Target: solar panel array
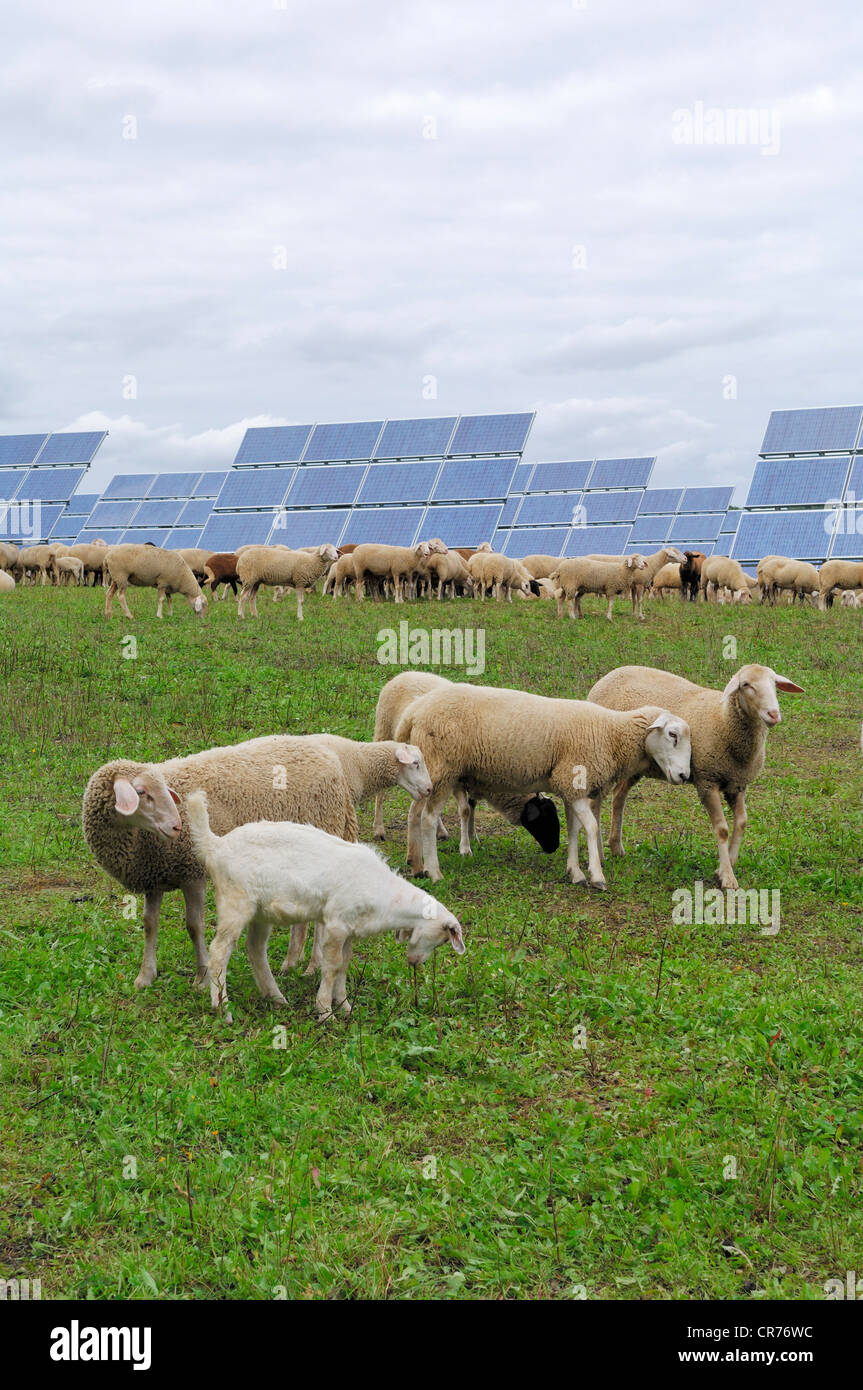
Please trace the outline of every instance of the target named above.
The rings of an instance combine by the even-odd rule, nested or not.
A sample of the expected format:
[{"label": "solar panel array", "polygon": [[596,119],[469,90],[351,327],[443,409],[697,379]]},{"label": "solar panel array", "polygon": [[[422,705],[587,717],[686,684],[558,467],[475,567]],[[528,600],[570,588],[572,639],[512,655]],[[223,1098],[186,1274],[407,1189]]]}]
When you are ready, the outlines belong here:
[{"label": "solar panel array", "polygon": [[[73,538],[85,509],[77,503],[72,521],[73,494],[84,478],[90,464],[105,437],[105,431],[81,431],[76,432],[25,434],[0,436],[0,536],[19,544],[32,544],[55,537],[60,540]],[[95,499],[90,498],[86,506],[89,511]]]},{"label": "solar panel array", "polygon": [[[224,487],[229,475],[227,471],[203,473],[197,471],[153,474],[118,474],[111,480],[100,497],[72,498],[62,522],[63,538],[85,542],[100,538],[110,543],[150,543],[172,549],[197,546],[202,532],[213,511],[215,500]],[[282,482],[284,470],[274,470]],[[51,538],[60,537],[60,530],[56,528]],[[76,524],[73,532],[73,515]]]}]

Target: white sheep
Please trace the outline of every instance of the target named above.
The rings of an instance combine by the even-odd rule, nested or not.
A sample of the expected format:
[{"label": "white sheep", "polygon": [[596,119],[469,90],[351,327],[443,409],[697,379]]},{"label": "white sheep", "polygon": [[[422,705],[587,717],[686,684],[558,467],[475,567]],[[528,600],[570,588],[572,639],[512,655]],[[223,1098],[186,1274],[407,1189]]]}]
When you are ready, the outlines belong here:
[{"label": "white sheep", "polygon": [[739,601],[741,596],[749,596],[750,588],[747,576],[738,562],[728,557],[713,555],[706,558],[702,567],[700,584],[707,601],[717,601],[719,590],[726,588],[730,590],[733,597]]},{"label": "white sheep", "polygon": [[68,555],[55,558],[55,570],[59,583],[68,585],[74,582],[77,586],[82,584],[84,575],[84,563],[80,558]]},{"label": "white sheep", "polygon": [[[0,570],[10,571],[18,564],[19,548],[13,543],[0,541]],[[0,514],[0,520],[4,519]]]},{"label": "white sheep", "polygon": [[539,553],[523,557],[521,563],[535,580],[548,579],[560,563],[560,557]]},{"label": "white sheep", "polygon": [[674,546],[667,546],[644,558],[644,565],[635,567],[627,574],[633,613],[640,619],[644,619],[643,606],[643,598],[646,591],[666,565],[673,563],[679,566],[685,563],[685,555]]},{"label": "white sheep", "polygon": [[819,574],[819,606],[822,611],[833,605],[834,589],[852,591],[863,590],[863,562],[843,560],[831,560],[822,565]]},{"label": "white sheep", "polygon": [[562,618],[564,602],[567,603],[569,615],[572,619],[584,617],[580,601],[583,594],[603,594],[608,600],[606,618],[612,621],[614,596],[631,593],[633,578],[645,570],[646,562],[640,554],[634,554],[612,560],[601,560],[590,557],[575,557],[562,561],[549,577],[556,589],[557,605],[557,616]]},{"label": "white sheep", "polygon": [[337,552],[333,544],[322,544],[313,551],[295,551],[279,546],[256,546],[244,548],[237,552],[237,573],[242,583],[238,604],[238,617],[243,619],[245,603],[249,600],[251,615],[257,618],[256,594],[262,584],[294,588],[297,595],[297,619],[303,622],[303,603],[305,595],[325,574],[337,557]]},{"label": "white sheep", "polygon": [[403,602],[403,588],[410,585],[419,565],[433,552],[429,543],[422,542],[413,548],[370,543],[358,545],[352,553],[356,582],[355,588],[357,601],[364,601],[366,578],[370,576],[392,582],[396,603]]},{"label": "white sheep", "polygon": [[423,563],[427,572],[438,580],[437,597],[440,601],[445,595],[445,591],[449,588],[449,596],[454,599],[459,588],[470,594],[473,590],[473,580],[466,561],[453,549],[445,554],[431,553]]},{"label": "white sheep", "polygon": [[498,552],[478,550],[467,562],[469,572],[473,580],[475,590],[479,590],[481,602],[484,602],[487,591],[492,590],[497,601],[507,600],[511,602],[513,589],[520,591],[526,595],[531,592],[530,583],[532,577],[520,562]]},{"label": "white sheep", "polygon": [[458,919],[426,892],[396,875],[372,847],[346,842],[309,825],[265,822],[246,824],[219,837],[212,833],[208,819],[207,798],[203,791],[194,791],[187,802],[191,842],[213,881],[219,923],[209,951],[208,974],[213,1008],[227,1004],[226,976],[229,959],[243,929],[247,930],[247,952],[261,995],[282,1005],[286,1003],[267,961],[267,946],[272,926],[313,921],[321,928],[322,978],[315,1002],[319,1018],[329,1018],[337,1010],[347,1015],[351,1007],[346,996],[346,974],[355,939],[392,931],[408,937],[407,961],[416,966],[428,958],[437,946],[449,941],[458,955],[464,953],[463,933]]},{"label": "white sheep", "polygon": [[128,618],[132,618],[126,599],[127,586],[155,587],[158,593],[157,618],[161,619],[164,600],[168,598],[168,613],[172,614],[172,600],[174,592],[186,596],[198,616],[206,613],[207,603],[194,576],[188,566],[176,552],[145,544],[126,543],[107,548],[103,563],[110,580],[106,594],[105,616],[110,619],[112,612],[112,603],[115,593],[123,612]]},{"label": "white sheep", "polygon": [[333,597],[339,597],[343,595],[348,584],[355,582],[356,576],[352,552],[338,557],[328,570],[323,588],[323,594],[332,593]]},{"label": "white sheep", "polygon": [[10,592],[14,590],[16,586],[15,580],[12,574],[5,570],[0,570],[0,592]]},{"label": "white sheep", "polygon": [[[734,870],[747,821],[745,791],[764,766],[767,731],[782,720],[776,690],[801,693],[801,687],[767,667],[751,663],[741,668],[721,691],[699,685],[660,669],[629,665],[610,672],[591,688],[588,699],[618,712],[637,707],[648,701],[660,703],[685,720],[692,731],[692,780],[714,830],[719,854],[718,880],[721,888],[737,888]],[[622,777],[615,790],[610,848],[615,854],[623,854],[622,829],[626,796],[642,775],[655,776],[650,770]],[[721,804],[723,794],[734,814],[734,827],[731,839]]]},{"label": "white sheep", "polygon": [[680,565],[672,562],[662,567],[654,577],[651,591],[653,596],[663,599],[674,593],[682,594],[683,587],[680,572]]}]

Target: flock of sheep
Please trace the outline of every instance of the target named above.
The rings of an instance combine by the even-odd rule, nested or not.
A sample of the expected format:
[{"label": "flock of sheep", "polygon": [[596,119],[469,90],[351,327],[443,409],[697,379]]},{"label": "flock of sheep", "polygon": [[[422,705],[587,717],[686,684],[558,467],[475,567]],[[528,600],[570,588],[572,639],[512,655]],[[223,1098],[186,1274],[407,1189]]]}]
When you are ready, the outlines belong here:
[{"label": "flock of sheep", "polygon": [[52,543],[21,548],[0,541],[0,591],[14,589],[16,581],[67,584],[103,583],[106,589],[106,616],[110,617],[115,595],[125,616],[132,618],[126,596],[129,586],[150,587],[158,591],[157,616],[161,618],[166,598],[170,614],[174,593],[186,597],[199,615],[206,610],[205,589],[224,598],[230,585],[241,619],[247,608],[257,618],[257,594],[262,587],[271,587],[277,601],[290,589],[297,594],[297,618],[302,621],[304,597],[323,579],[323,592],[339,598],[352,590],[359,602],[368,595],[393,598],[396,603],[420,597],[494,596],[498,600],[549,598],[556,601],[558,616],[584,617],[580,599],[587,594],[607,599],[607,618],[611,621],[615,596],[630,600],[633,614],[642,619],[644,596],[735,602],[811,601],[824,610],[839,596],[844,606],[863,606],[863,562],[835,559],[820,566],[773,554],[759,561],[756,577],[746,573],[735,559],[665,546],[649,556],[595,554],[567,559],[543,554],[529,555],[520,560],[495,552],[487,542],[475,549],[449,548],[437,538],[409,547],[374,544],[335,546],[326,543],[294,550],[282,545],[248,545],[230,553],[202,549],[166,550],[148,543],[107,546],[103,541],[71,545]]}]

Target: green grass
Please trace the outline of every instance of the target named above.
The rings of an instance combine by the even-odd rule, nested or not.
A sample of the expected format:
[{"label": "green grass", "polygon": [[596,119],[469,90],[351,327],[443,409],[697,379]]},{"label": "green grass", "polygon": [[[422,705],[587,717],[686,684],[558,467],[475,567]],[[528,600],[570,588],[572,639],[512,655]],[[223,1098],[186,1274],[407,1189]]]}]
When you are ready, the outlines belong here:
[{"label": "green grass", "polygon": [[[582,623],[556,622],[551,604],[358,605],[312,598],[300,629],[292,600],[240,625],[226,602],[200,625],[180,600],[173,619],[156,623],[153,593],[132,594],[136,623],[102,618],[102,593],[27,589],[0,603],[0,671],[3,687],[0,930],[0,1276],[41,1278],[44,1298],[505,1297],[678,1298],[823,1298],[823,1281],[862,1267],[863,1018],[860,733],[863,657],[859,614],[652,604],[638,627],[621,606],[611,626],[594,610]],[[193,963],[177,893],[165,898],[155,986],[134,992],[143,938],[122,912],[122,891],[92,861],[79,826],[81,792],[91,770],[117,755],[158,759],[269,732],[331,731],[370,738],[378,689],[394,673],[376,662],[377,630],[406,617],[412,624],[485,626],[488,682],[582,698],[598,675],[625,661],[661,665],[718,687],[746,660],[764,660],[805,686],[805,696],[782,696],[784,723],[769,735],[767,767],[749,795],[750,823],[738,868],[742,885],[782,891],[782,930],[770,939],[755,926],[673,925],[671,892],[712,874],[716,858],[709,825],[692,790],[642,783],[630,800],[627,859],[610,863],[607,895],[564,882],[564,848],[546,858],[526,833],[484,813],[474,859],[460,860],[456,836],[442,846],[440,897],[466,924],[467,955],[441,951],[414,978],[394,940],[378,940],[357,953],[347,980],[355,1015],[322,1027],[314,1021],[312,980],[288,978],[289,1010],[276,1013],[259,999],[243,950],[231,962],[232,1027],[192,987]],[[402,864],[407,797],[397,792],[387,802],[389,862]],[[136,633],[138,659],[124,659],[122,638]],[[287,943],[282,932],[270,944],[274,964]],[[738,639],[737,659],[723,656],[727,636]]]}]

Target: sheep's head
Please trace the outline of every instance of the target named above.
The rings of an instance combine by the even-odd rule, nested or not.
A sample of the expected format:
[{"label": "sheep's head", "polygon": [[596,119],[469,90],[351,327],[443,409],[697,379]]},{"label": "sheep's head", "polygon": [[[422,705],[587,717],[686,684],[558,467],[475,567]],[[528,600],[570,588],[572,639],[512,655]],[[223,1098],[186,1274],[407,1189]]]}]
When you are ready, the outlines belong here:
[{"label": "sheep's head", "polygon": [[457,954],[464,954],[465,948],[462,928],[457,918],[440,903],[429,895],[423,894],[425,900],[422,909],[422,922],[412,930],[408,938],[406,955],[409,964],[418,965],[424,962],[440,944],[450,943]]},{"label": "sheep's head", "polygon": [[415,553],[418,558],[427,558],[431,552],[428,543],[422,542],[415,547]]},{"label": "sheep's head", "polygon": [[338,553],[335,547],[329,543],[321,545],[318,549],[318,554],[320,558],[325,559],[331,562],[335,561],[338,557]]},{"label": "sheep's head", "polygon": [[626,567],[638,571],[647,567],[647,561],[639,554],[634,554],[626,557]]},{"label": "sheep's head", "polygon": [[482,542],[477,548],[477,553],[484,552],[492,552],[493,546],[488,542]]},{"label": "sheep's head", "polygon": [[439,538],[435,538],[427,542],[429,549],[432,553],[443,555],[448,553],[448,548],[444,542]]},{"label": "sheep's head", "polygon": [[560,837],[560,824],[556,805],[550,797],[536,794],[525,802],[520,815],[520,823],[536,840],[545,853],[553,853],[558,849]]},{"label": "sheep's head", "polygon": [[433,787],[422,753],[417,746],[401,742],[396,749],[396,760],[399,765],[398,785],[407,790],[414,800],[422,799],[430,795]]},{"label": "sheep's head", "polygon": [[691,766],[691,732],[687,722],[665,710],[661,710],[649,727],[645,739],[645,750],[663,773],[668,781],[676,785],[689,781]]},{"label": "sheep's head", "polygon": [[206,615],[207,607],[207,600],[202,594],[198,594],[193,600],[192,605],[195,613],[200,616]]},{"label": "sheep's head", "polygon": [[114,780],[114,810],[117,818],[125,827],[135,827],[149,830],[168,841],[176,839],[182,828],[177,809],[180,803],[178,795],[169,787],[160,773],[151,768],[142,768],[130,777],[119,777]]},{"label": "sheep's head", "polygon": [[665,546],[666,563],[671,562],[683,565],[686,563],[686,555],[677,548],[673,546]]},{"label": "sheep's head", "polygon": [[777,690],[792,693],[803,693],[802,688],[787,678],[778,674],[771,668],[755,664],[748,664],[741,668],[726,685],[722,695],[725,700],[736,699],[738,706],[748,719],[755,723],[760,719],[770,728],[782,721],[778,702]]}]

